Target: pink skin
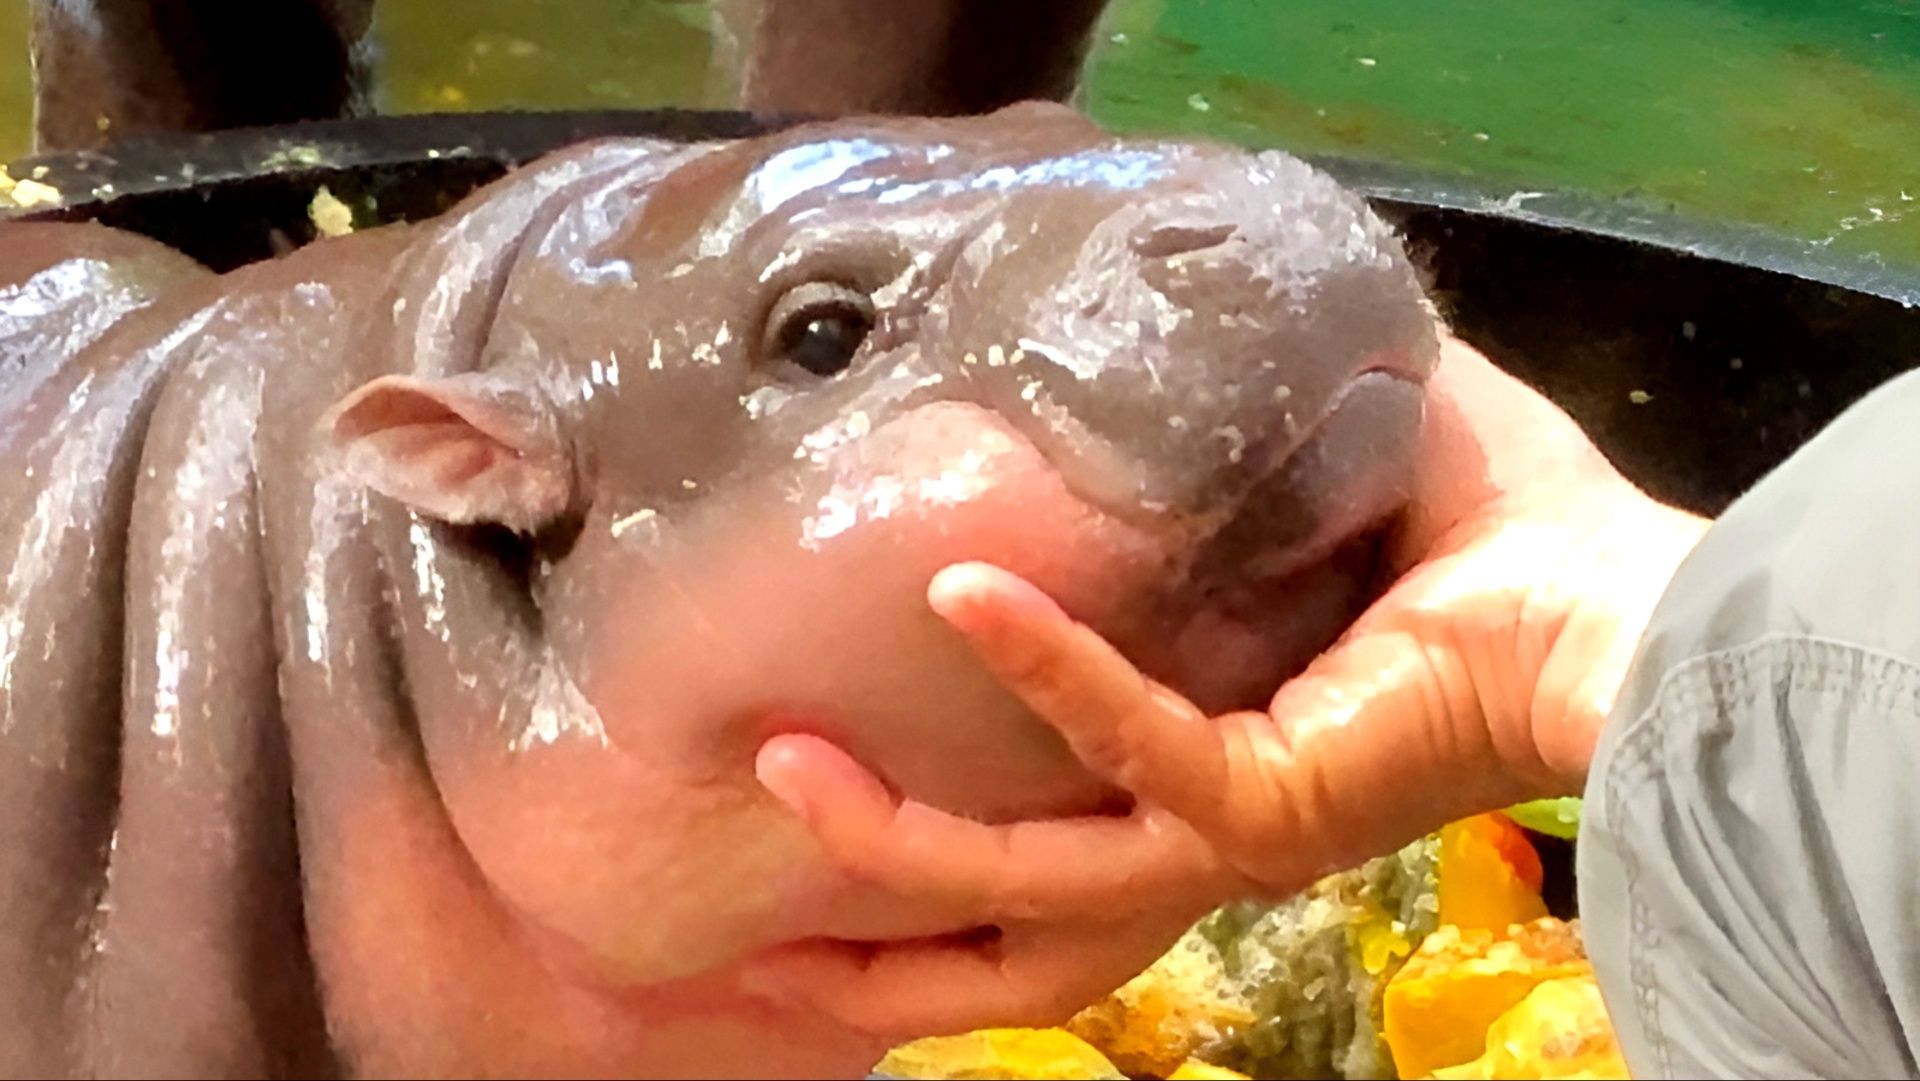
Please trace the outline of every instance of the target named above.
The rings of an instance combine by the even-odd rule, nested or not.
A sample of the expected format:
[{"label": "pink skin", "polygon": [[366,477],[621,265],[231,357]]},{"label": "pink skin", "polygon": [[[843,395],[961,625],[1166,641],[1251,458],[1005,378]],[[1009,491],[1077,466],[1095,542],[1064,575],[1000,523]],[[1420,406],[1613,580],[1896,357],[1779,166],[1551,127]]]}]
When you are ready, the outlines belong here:
[{"label": "pink skin", "polygon": [[[1655,503],[1621,479],[1563,413],[1456,341],[1449,341],[1438,372],[1417,497],[1398,541],[1401,578],[1336,645],[1279,690],[1268,710],[1211,717],[1143,675],[1108,643],[1013,569],[973,563],[945,568],[932,579],[928,604],[966,637],[985,663],[1068,740],[1088,768],[1138,797],[1131,817],[1098,823],[1057,819],[997,826],[966,822],[887,795],[848,752],[817,738],[790,736],[769,740],[756,761],[761,783],[790,805],[841,864],[902,893],[986,898],[1071,896],[1095,909],[1137,897],[1137,882],[1180,868],[1216,899],[1285,896],[1327,873],[1383,853],[1458,817],[1527,799],[1578,793],[1592,748],[1646,620],[1668,577],[1705,529],[1704,521]],[[951,993],[1004,994],[994,972],[952,960]],[[1036,962],[1019,994],[1040,996],[1052,971]]]},{"label": "pink skin", "polygon": [[[864,492],[898,481],[900,503],[842,521],[833,509],[797,514],[789,501],[754,488],[715,498],[764,509],[753,515],[729,505],[655,531],[587,527],[593,543],[645,554],[605,596],[594,619],[609,655],[589,659],[579,685],[604,724],[614,755],[588,740],[565,740],[533,757],[482,759],[442,784],[453,819],[484,872],[529,920],[580,942],[613,969],[649,979],[681,977],[785,942],[818,936],[872,939],[957,931],[966,914],[914,906],[848,886],[751,777],[754,750],[775,730],[816,732],[887,763],[888,782],[929,804],[1003,820],[1044,807],[1098,807],[1104,794],[1047,728],[1030,724],[1015,698],[1000,691],[957,637],[928,613],[899,603],[941,566],[962,559],[990,559],[1047,583],[1087,618],[1105,616],[1102,588],[1153,566],[1156,544],[1079,502],[1049,465],[992,414],[971,406],[940,404],[917,410],[850,447],[808,487],[825,497],[843,476]],[[920,658],[910,671],[877,661],[895,653]],[[794,479],[776,474],[765,482],[776,491]],[[792,535],[795,528],[823,533],[816,542]],[[529,829],[532,812],[549,824]],[[810,648],[824,634],[833,648]]]},{"label": "pink skin", "polygon": [[892,1045],[925,1033],[1062,1018],[1101,993],[1162,947],[1179,923],[1153,920],[1108,923],[1091,920],[1077,898],[1060,898],[1039,918],[1010,926],[1003,953],[928,942],[861,952],[808,943],[682,980],[641,986],[609,979],[572,946],[538,935],[501,906],[444,824],[436,827],[424,792],[396,790],[366,801],[339,842],[355,856],[314,890],[320,910],[335,913],[315,940],[316,955],[335,971],[381,972],[384,979],[342,981],[330,996],[337,1037],[358,1075],[376,1077],[859,1077]]},{"label": "pink skin", "polygon": [[337,841],[345,858],[312,884],[315,910],[328,916],[315,925],[315,956],[331,972],[379,973],[382,979],[340,979],[328,993],[335,1038],[356,1077],[859,1077],[898,1037],[839,1025],[803,1000],[760,991],[747,966],[732,964],[692,978],[644,986],[615,980],[572,945],[543,934],[502,905],[424,789],[403,785],[361,791]]},{"label": "pink skin", "polygon": [[[861,769],[859,797],[891,803],[893,791],[985,821],[1022,821],[1085,810],[1092,833],[1185,829],[1157,816],[1103,817],[1112,790],[1086,772],[931,610],[899,603],[947,563],[983,559],[1017,569],[1068,602],[1079,617],[1122,626],[1115,586],[1156,570],[1168,543],[1108,517],[1075,496],[1049,461],[989,410],[941,402],[915,410],[848,447],[802,482],[815,502],[843,478],[867,492],[897,480],[901,501],[820,527],[830,508],[796,515],[790,502],[749,488],[726,496],[764,509],[755,523],[724,505],[656,532],[592,521],[579,542],[620,549],[632,576],[597,602],[620,656],[591,664],[578,685],[603,722],[608,744],[572,737],[510,755],[469,755],[435,774],[448,828],[411,837],[393,826],[432,813],[368,812],[343,881],[379,881],[378,866],[441,867],[344,897],[336,967],[404,963],[419,978],[345,1012],[381,1018],[400,1008],[425,1015],[409,1032],[467,1032],[457,1058],[561,1063],[567,1039],[460,1018],[461,1004],[526,999],[526,1016],[563,1033],[586,1024],[610,1069],[725,1071],[709,1032],[731,1032],[753,1050],[740,1072],[768,1069],[764,1041],[789,1033],[804,1044],[781,1067],[857,1075],[888,1045],[926,1033],[1063,1018],[1138,971],[1205,908],[1204,869],[1163,859],[1159,847],[1137,859],[1083,859],[1070,886],[982,895],[969,882],[992,853],[926,848],[923,866],[949,876],[954,890],[907,889],[838,861],[754,777],[755,754],[772,733],[774,747],[846,746],[885,757],[885,782]],[[446,1060],[449,1048],[422,1048],[379,1072]],[[912,681],[875,659],[895,650],[918,658]],[[990,972],[999,989],[987,994],[954,974]],[[781,647],[832,633],[834,651]],[[622,1017],[645,1018],[644,1033],[616,1031]],[[393,919],[414,905],[433,917]],[[831,628],[808,618],[837,610]],[[791,532],[815,529],[810,548]]]}]

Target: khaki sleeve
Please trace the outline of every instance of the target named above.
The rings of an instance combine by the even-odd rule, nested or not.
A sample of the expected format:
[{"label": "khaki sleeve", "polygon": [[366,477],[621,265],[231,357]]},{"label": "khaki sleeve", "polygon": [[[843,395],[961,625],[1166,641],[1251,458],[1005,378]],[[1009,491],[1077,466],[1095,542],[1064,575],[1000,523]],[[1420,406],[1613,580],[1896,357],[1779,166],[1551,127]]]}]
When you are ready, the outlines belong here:
[{"label": "khaki sleeve", "polygon": [[1589,775],[1579,854],[1581,912],[1587,940],[1629,1066],[1636,1077],[1914,1077],[1920,1020],[1920,379],[1909,375],[1875,391],[1728,511],[1676,575],[1652,622]]}]

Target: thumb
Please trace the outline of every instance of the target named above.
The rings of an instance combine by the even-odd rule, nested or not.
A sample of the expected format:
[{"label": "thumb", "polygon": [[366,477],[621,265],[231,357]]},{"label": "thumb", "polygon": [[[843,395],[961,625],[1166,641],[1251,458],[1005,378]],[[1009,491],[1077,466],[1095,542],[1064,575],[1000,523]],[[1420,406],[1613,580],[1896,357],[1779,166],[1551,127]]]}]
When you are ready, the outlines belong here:
[{"label": "thumb", "polygon": [[1516,801],[1507,794],[1527,791],[1501,767],[1467,664],[1457,649],[1446,645],[1446,620],[1433,620],[1417,634],[1399,629],[1429,591],[1417,574],[1378,602],[1347,637],[1279,691],[1267,713],[1249,711],[1209,719],[1190,703],[1148,679],[1099,636],[1070,619],[1035,588],[997,568],[964,564],[941,573],[930,592],[934,607],[962,633],[996,676],[1063,735],[1090,769],[1187,822],[1239,874],[1267,889],[1286,893],[1412,840],[1463,814]]},{"label": "thumb", "polygon": [[[1532,785],[1507,768],[1490,729],[1468,659],[1451,640],[1373,622],[1374,629],[1359,629],[1282,687],[1270,704],[1264,732],[1248,731],[1244,721],[1225,733],[1235,772],[1254,775],[1260,783],[1229,786],[1230,797],[1243,802],[1230,813],[1235,820],[1267,823],[1271,842],[1287,842],[1287,850],[1271,846],[1257,858],[1245,852],[1238,869],[1273,888],[1286,890],[1398,848],[1458,818],[1533,798]],[[1379,606],[1394,605],[1391,594]]]}]

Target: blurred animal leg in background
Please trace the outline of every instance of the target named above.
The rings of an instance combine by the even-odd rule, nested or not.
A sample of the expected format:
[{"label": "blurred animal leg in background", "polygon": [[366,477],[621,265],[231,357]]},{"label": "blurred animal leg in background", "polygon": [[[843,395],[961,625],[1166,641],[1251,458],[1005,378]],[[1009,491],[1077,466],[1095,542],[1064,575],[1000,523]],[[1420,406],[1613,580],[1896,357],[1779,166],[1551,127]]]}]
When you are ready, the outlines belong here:
[{"label": "blurred animal leg in background", "polygon": [[[95,149],[119,136],[166,131],[204,131],[372,113],[373,0],[31,0],[37,150]],[[1026,98],[1066,100],[1074,91],[1104,0],[713,0],[715,98],[754,110],[834,115],[862,113],[981,114]]]},{"label": "blurred animal leg in background", "polygon": [[725,80],[725,96],[748,109],[838,115],[861,112],[954,115],[986,112],[1025,99],[1067,100],[1073,93],[1105,0],[713,0],[718,78]]},{"label": "blurred animal leg in background", "polygon": [[39,151],[95,148],[119,136],[160,131],[203,131],[340,116],[369,111],[370,27],[374,0],[31,0],[31,52],[35,73],[35,139]]}]

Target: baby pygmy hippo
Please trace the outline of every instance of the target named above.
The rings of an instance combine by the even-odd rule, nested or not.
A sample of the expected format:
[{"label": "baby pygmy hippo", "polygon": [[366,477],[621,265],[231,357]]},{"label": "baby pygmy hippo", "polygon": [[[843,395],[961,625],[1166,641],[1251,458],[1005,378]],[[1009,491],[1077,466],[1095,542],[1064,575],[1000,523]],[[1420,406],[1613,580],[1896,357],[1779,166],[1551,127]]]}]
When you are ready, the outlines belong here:
[{"label": "baby pygmy hippo", "polygon": [[[218,277],[142,239],[84,225],[0,225],[0,853],[0,1073],[9,1076],[857,1076],[906,1031],[827,1015],[769,972],[805,943],[992,951],[998,927],[845,877],[753,775],[755,751],[773,735],[806,731],[836,742],[905,796],[987,822],[1104,812],[1117,802],[925,606],[928,579],[954,561],[987,560],[1034,581],[1159,678],[1214,709],[1256,704],[1342,630],[1372,590],[1372,540],[1404,500],[1437,329],[1399,243],[1359,200],[1295,159],[1204,144],[1111,138],[1062,107],[1024,106],[969,120],[844,120],[733,143],[599,142],[526,167],[430,223],[366,231]],[[1106,928],[1077,957],[1093,996],[1149,964],[1196,912],[1146,897],[1138,907],[1075,917]]]}]

